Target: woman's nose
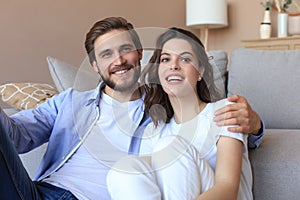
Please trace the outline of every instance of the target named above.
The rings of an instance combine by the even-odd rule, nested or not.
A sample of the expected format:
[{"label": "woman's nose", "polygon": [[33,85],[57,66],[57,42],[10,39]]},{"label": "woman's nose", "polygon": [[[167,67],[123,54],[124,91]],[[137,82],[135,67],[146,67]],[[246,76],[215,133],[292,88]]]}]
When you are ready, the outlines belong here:
[{"label": "woman's nose", "polygon": [[170,64],[170,68],[173,72],[175,70],[179,70],[180,68],[180,67],[177,61],[174,61],[170,63],[171,65]]}]

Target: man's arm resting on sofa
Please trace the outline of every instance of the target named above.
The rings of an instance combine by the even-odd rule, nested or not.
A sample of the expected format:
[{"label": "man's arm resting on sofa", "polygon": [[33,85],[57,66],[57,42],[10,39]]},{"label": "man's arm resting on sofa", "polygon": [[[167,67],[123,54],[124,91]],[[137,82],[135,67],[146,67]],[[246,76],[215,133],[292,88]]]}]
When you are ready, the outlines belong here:
[{"label": "man's arm resting on sofa", "polygon": [[261,127],[258,132],[253,133],[249,133],[248,138],[248,148],[250,149],[254,149],[259,147],[260,143],[261,143],[264,136],[264,125],[263,121],[259,122],[261,123]]},{"label": "man's arm resting on sofa", "polygon": [[259,115],[252,109],[246,98],[238,95],[233,95],[229,97],[228,96],[228,100],[236,104],[230,104],[220,109],[215,112],[215,117],[214,119],[217,125],[224,126],[233,126],[228,128],[229,131],[234,132],[240,132],[246,134],[250,134],[248,139],[249,143],[249,148],[255,148],[259,146],[263,137],[264,133],[264,127]]}]

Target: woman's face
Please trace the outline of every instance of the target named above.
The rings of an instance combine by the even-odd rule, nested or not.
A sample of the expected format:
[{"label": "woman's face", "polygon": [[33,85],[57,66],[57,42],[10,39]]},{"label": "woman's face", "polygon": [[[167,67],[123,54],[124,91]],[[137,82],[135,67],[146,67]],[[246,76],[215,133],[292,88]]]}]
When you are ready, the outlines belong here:
[{"label": "woman's face", "polygon": [[160,63],[158,69],[158,73],[160,82],[164,90],[169,96],[184,97],[197,94],[196,89],[197,82],[200,76],[201,78],[203,73],[203,68],[199,71],[198,61],[196,55],[193,50],[189,42],[183,39],[174,38],[168,41],[163,45],[161,54],[160,59]]}]

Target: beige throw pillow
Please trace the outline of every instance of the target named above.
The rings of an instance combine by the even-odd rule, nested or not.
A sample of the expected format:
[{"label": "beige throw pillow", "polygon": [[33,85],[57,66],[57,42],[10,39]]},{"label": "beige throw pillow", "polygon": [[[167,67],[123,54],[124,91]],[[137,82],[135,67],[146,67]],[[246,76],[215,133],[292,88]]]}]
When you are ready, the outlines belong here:
[{"label": "beige throw pillow", "polygon": [[34,108],[38,105],[44,102],[49,98],[58,93],[58,91],[52,86],[48,84],[32,83],[6,83],[8,84],[0,85],[0,93],[2,101],[15,108],[20,109],[29,109]]}]

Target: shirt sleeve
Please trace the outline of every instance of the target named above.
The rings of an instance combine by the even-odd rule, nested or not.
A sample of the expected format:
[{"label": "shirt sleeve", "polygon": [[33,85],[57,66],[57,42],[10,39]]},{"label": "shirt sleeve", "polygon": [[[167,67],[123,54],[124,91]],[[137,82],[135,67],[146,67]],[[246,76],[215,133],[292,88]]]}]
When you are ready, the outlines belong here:
[{"label": "shirt sleeve", "polygon": [[221,136],[225,136],[236,139],[237,140],[238,140],[243,143],[243,152],[246,152],[247,150],[247,135],[240,133],[236,133],[227,131],[226,128],[223,128],[223,131],[218,135]]},{"label": "shirt sleeve", "polygon": [[[218,140],[220,136],[226,136],[232,138],[233,138],[242,142],[243,144],[243,152],[247,151],[248,142],[247,135],[245,134],[233,132],[227,131],[228,127],[233,127],[231,126],[222,126],[218,128],[220,129],[216,135]],[[215,102],[215,106],[214,111],[218,109],[219,108],[224,107],[226,105],[230,104],[234,104],[234,102],[230,102],[226,99],[224,99],[217,102]]]},{"label": "shirt sleeve", "polygon": [[261,121],[261,129],[259,130],[259,134],[257,135],[249,134],[248,139],[248,147],[249,149],[253,149],[258,148],[261,143],[264,136],[264,128],[265,130],[264,126],[265,128],[263,121]]}]

